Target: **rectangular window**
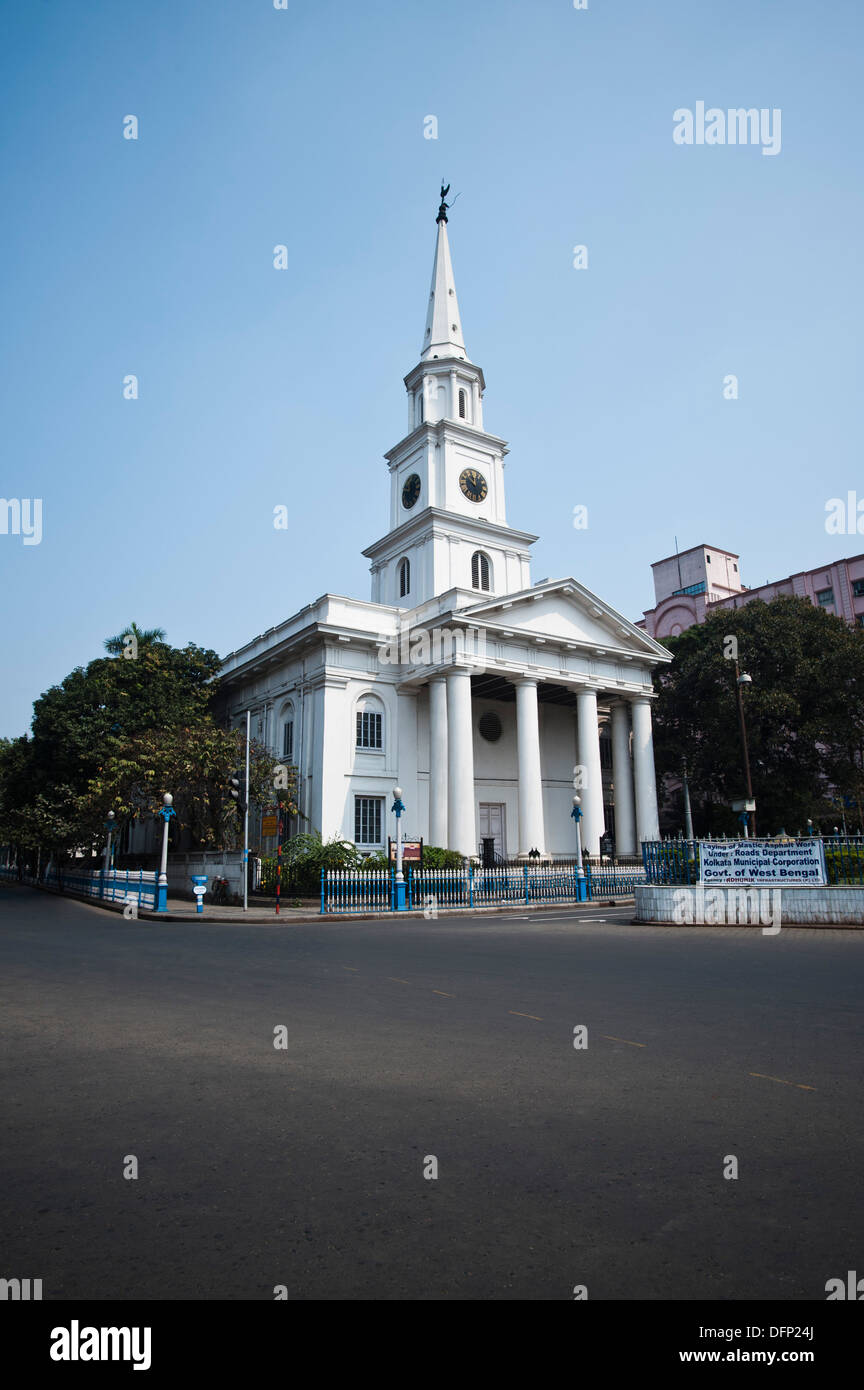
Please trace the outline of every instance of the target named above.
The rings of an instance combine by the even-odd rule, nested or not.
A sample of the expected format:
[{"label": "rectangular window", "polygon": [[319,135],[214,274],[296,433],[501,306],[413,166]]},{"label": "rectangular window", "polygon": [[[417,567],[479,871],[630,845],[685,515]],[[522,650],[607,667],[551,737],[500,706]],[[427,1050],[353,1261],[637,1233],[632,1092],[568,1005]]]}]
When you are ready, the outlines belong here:
[{"label": "rectangular window", "polygon": [[828,606],[834,604],[834,595],[833,588],[827,588],[822,590],[816,591],[815,595],[817,602],[820,606]]},{"label": "rectangular window", "polygon": [[382,749],[382,716],[379,712],[357,712],[356,739],[357,748]]},{"label": "rectangular window", "polygon": [[599,742],[600,744],[600,757],[601,769],[612,769],[612,741],[610,737],[601,735]]},{"label": "rectangular window", "polygon": [[371,845],[376,846],[382,844],[382,824],[383,798],[371,797],[355,797],[355,843],[362,845]]},{"label": "rectangular window", "polygon": [[864,628],[864,613],[858,613],[856,619],[857,625]]},{"label": "rectangular window", "polygon": [[283,725],[283,733],[282,756],[287,762],[293,761],[294,752],[293,733],[293,721],[286,721]]},{"label": "rectangular window", "polygon": [[864,579],[857,579],[852,581],[852,591],[854,597],[864,597]]}]

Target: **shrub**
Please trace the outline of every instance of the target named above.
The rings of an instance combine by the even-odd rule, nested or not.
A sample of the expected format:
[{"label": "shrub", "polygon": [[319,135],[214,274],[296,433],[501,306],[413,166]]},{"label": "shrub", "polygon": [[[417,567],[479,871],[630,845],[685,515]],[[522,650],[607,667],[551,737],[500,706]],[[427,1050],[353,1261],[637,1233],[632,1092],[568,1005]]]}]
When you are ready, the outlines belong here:
[{"label": "shrub", "polygon": [[829,845],[824,848],[828,884],[864,884],[864,849],[854,846],[833,847]]},{"label": "shrub", "polygon": [[[307,896],[315,896],[320,890],[322,869],[351,869],[359,867],[362,859],[354,844],[336,837],[325,843],[318,831],[295,836],[284,842],[282,848],[283,888],[290,886],[292,892]],[[269,857],[262,862],[262,874],[265,884],[272,892],[275,888],[277,859]]]},{"label": "shrub", "polygon": [[423,845],[423,869],[461,869],[463,865],[463,857],[459,852],[444,849],[439,847]]},{"label": "shrub", "polygon": [[378,851],[363,858],[359,866],[361,872],[385,870],[389,868],[387,857],[385,853]]}]

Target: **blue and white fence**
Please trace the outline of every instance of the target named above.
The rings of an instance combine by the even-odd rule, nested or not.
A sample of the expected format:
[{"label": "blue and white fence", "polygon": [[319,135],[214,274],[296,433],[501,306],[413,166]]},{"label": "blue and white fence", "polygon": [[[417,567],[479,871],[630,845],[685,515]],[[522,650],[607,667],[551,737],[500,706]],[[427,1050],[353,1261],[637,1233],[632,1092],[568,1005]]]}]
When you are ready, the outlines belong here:
[{"label": "blue and white fence", "polygon": [[674,885],[699,883],[701,876],[701,847],[703,843],[737,844],[746,843],[771,847],[783,843],[822,844],[828,886],[864,885],[864,836],[795,836],[762,837],[748,841],[741,838],[713,841],[708,836],[704,841],[671,840],[642,842],[644,876],[641,881],[654,885]]},{"label": "blue and white fence", "polygon": [[91,871],[77,870],[73,866],[59,874],[53,865],[40,880],[26,875],[19,879],[17,868],[0,868],[0,879],[44,886],[74,895],[105,901],[133,902],[139,907],[156,910],[158,886],[156,871],[130,870]]},{"label": "blue and white fence", "polygon": [[[574,867],[558,868],[554,866],[481,868],[470,865],[460,869],[418,869],[409,864],[405,870],[407,910],[442,911],[492,906],[568,903],[633,895],[636,883],[646,883],[645,869],[605,867],[599,869],[586,866],[585,876],[580,881]],[[395,911],[397,900],[395,869],[363,872],[352,870],[323,870],[321,882],[321,914]]]}]

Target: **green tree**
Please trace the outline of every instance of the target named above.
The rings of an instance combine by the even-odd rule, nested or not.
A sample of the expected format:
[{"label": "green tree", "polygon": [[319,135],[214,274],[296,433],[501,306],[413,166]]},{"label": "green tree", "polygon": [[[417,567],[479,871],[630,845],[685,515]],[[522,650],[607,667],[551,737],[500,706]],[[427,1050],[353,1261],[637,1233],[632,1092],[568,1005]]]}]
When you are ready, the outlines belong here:
[{"label": "green tree", "polygon": [[129,637],[133,637],[139,649],[143,645],[152,645],[157,642],[163,643],[166,635],[165,630],[160,628],[141,630],[134,620],[123,633],[107,638],[104,643],[105,650],[114,656],[119,656],[130,649]]},{"label": "green tree", "polygon": [[[5,841],[29,848],[42,846],[57,852],[101,847],[107,811],[114,810],[120,823],[158,811],[164,790],[173,792],[178,827],[196,847],[228,848],[237,843],[242,824],[229,791],[229,777],[244,764],[245,748],[243,731],[223,728],[213,716],[220,663],[217,653],[191,644],[176,649],[165,642],[162,629],[142,630],[130,625],[138,647],[130,658],[124,632],[106,640],[106,648],[117,653],[81,666],[35,701],[31,736],[0,746],[0,834]],[[263,747],[253,744],[250,767],[251,802],[281,798],[291,813],[297,813],[293,770],[287,787],[274,790],[274,761]]]},{"label": "green tree", "polygon": [[675,660],[656,675],[655,747],[658,775],[678,779],[686,758],[696,833],[734,833],[739,827],[729,803],[746,795],[735,686],[732,638],[737,639],[739,667],[753,678],[743,692],[758,832],[802,829],[808,817],[833,824],[832,795],[862,795],[862,749],[864,745],[864,632],[802,599],[784,596],[769,603],[755,600],[738,609],[718,612],[666,643]]}]

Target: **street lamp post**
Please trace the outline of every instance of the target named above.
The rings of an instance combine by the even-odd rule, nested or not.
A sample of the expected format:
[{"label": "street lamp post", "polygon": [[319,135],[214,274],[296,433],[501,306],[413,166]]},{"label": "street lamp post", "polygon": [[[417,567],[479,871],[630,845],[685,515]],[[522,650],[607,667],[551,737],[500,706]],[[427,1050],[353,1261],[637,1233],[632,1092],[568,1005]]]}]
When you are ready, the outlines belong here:
[{"label": "street lamp post", "polygon": [[105,826],[107,833],[106,847],[104,853],[104,863],[100,896],[104,898],[105,888],[105,883],[110,870],[111,860],[111,847],[112,833],[115,827],[116,818],[114,811],[108,811]]},{"label": "street lamp post", "polygon": [[402,867],[402,845],[401,818],[406,808],[402,800],[402,790],[399,786],[393,788],[394,803],[391,809],[396,815],[396,910],[404,910],[406,906],[406,887]]},{"label": "street lamp post", "polygon": [[684,818],[684,837],[688,842],[692,842],[694,838],[691,807],[686,759],[682,763],[683,796]]},{"label": "street lamp post", "polygon": [[160,871],[158,880],[157,911],[167,911],[167,863],[169,824],[171,818],[176,814],[172,808],[173,796],[166,792],[163,796],[163,808],[158,814],[163,820],[163,832]]},{"label": "street lamp post", "polygon": [[[737,702],[746,784],[746,795],[748,802],[753,802],[753,795],[742,691],[743,686],[752,683],[752,678],[746,673],[740,673],[737,660],[734,664],[735,674]],[[752,829],[754,837],[756,833],[755,810],[744,812],[743,818],[745,837],[748,837],[748,822],[752,815]]]},{"label": "street lamp post", "polygon": [[587,896],[587,883],[585,877],[582,853],[581,830],[580,822],[583,815],[581,808],[581,798],[577,795],[573,795],[573,809],[570,813],[575,822],[577,846],[577,867],[576,871],[577,881],[577,900],[584,900]]}]

